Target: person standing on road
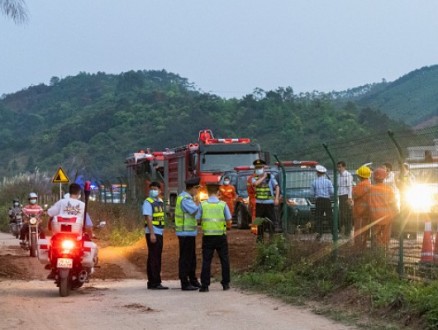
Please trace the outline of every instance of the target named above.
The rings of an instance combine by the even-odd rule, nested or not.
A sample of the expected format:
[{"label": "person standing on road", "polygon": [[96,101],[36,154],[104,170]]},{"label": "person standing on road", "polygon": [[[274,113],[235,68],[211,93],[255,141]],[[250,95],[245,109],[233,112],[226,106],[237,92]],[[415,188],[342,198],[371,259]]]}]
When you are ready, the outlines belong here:
[{"label": "person standing on road", "polygon": [[[270,233],[273,226],[276,232],[281,232],[281,226],[278,220],[274,207],[279,205],[280,189],[277,181],[274,176],[264,170],[266,163],[265,161],[258,159],[253,162],[255,169],[255,174],[252,179],[252,184],[255,188],[256,208],[256,218],[268,218],[271,222],[268,226]],[[257,241],[263,241],[264,230],[266,226],[264,222],[263,224],[258,226],[257,231]]]},{"label": "person standing on road", "polygon": [[187,291],[198,290],[201,286],[196,276],[196,247],[197,225],[196,215],[198,210],[198,206],[193,199],[196,195],[198,191],[200,182],[200,178],[192,178],[185,181],[186,189],[177,198],[175,212],[175,222],[176,232],[179,242],[179,278],[181,282],[181,289]]},{"label": "person standing on road", "polygon": [[369,192],[371,187],[371,183],[370,179],[371,175],[371,169],[366,166],[362,166],[357,169],[356,173],[360,181],[357,185],[353,187],[352,191],[354,204],[353,205],[353,214],[354,226],[355,238],[354,242],[355,248],[359,251],[363,251],[367,246],[367,239],[369,236],[369,229],[365,229],[369,224],[368,204],[369,196]]},{"label": "person standing on road", "polygon": [[221,283],[224,291],[229,289],[230,277],[230,270],[228,246],[226,233],[227,229],[227,222],[231,222],[231,214],[225,202],[219,200],[217,196],[219,188],[219,183],[207,183],[207,191],[209,196],[207,200],[201,203],[196,218],[201,221],[203,234],[202,241],[202,259],[201,284],[200,292],[208,292],[210,283],[211,271],[211,264],[214,252],[216,250],[220,258],[222,273],[222,279]]},{"label": "person standing on road", "polygon": [[376,222],[373,226],[371,232],[371,239],[372,247],[382,247],[386,249],[388,246],[390,239],[392,223],[397,213],[397,206],[396,197],[393,189],[384,183],[385,178],[387,177],[387,173],[384,167],[379,167],[373,171],[373,176],[375,183],[371,186],[369,194],[368,212],[369,212],[371,223]]},{"label": "person standing on road", "polygon": [[[230,177],[226,176],[223,181],[223,186],[222,184],[219,188],[219,198],[226,203],[230,211],[231,215],[235,214],[234,213],[234,207],[235,201],[237,196],[235,187],[231,183]],[[231,225],[230,227],[227,229],[231,229]]]},{"label": "person standing on road", "polygon": [[352,192],[353,184],[353,177],[350,172],[346,169],[346,165],[345,161],[339,161],[337,164],[337,169],[339,174],[337,178],[338,188],[339,212],[339,228],[344,234],[346,238],[350,238],[351,233],[352,229],[352,224],[351,211],[353,204]]},{"label": "person standing on road", "polygon": [[149,197],[145,199],[142,209],[142,212],[145,218],[145,233],[148,250],[147,265],[147,275],[148,279],[147,288],[153,290],[162,290],[169,289],[161,284],[161,266],[163,246],[164,216],[164,206],[163,201],[159,198],[160,192],[160,184],[157,182],[151,182],[149,186]]},{"label": "person standing on road", "polygon": [[319,240],[322,238],[323,230],[323,225],[324,215],[327,220],[333,235],[333,223],[332,225],[333,218],[331,201],[330,197],[334,194],[334,188],[332,183],[326,176],[327,169],[323,166],[318,164],[315,168],[317,177],[312,183],[311,188],[311,192],[315,199],[315,214],[316,228],[317,234],[316,239]]}]

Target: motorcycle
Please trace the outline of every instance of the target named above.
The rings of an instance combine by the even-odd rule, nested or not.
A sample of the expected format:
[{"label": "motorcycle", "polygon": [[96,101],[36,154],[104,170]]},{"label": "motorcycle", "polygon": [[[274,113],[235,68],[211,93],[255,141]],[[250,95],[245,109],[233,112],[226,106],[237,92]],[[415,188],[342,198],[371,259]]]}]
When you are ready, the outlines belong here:
[{"label": "motorcycle", "polygon": [[38,239],[41,235],[39,226],[40,226],[41,221],[40,216],[36,215],[30,215],[28,219],[28,235],[26,235],[26,236],[24,244],[20,243],[23,249],[31,251],[30,252],[30,257],[37,257],[38,255]]},{"label": "motorcycle", "polygon": [[[53,235],[50,239],[41,239],[38,246],[39,250],[39,260],[54,272],[55,283],[59,289],[59,293],[61,297],[65,297],[69,295],[71,290],[79,288],[88,281],[98,263],[98,256],[97,245],[91,241],[87,234],[83,232],[83,224],[82,220],[74,216],[62,216],[54,216],[51,222],[51,228]],[[87,203],[87,190],[85,190],[86,201]]]},{"label": "motorcycle", "polygon": [[12,234],[15,238],[19,238],[21,229],[23,224],[23,219],[21,214],[16,214],[15,216],[14,214],[13,220],[10,224],[10,229]]}]

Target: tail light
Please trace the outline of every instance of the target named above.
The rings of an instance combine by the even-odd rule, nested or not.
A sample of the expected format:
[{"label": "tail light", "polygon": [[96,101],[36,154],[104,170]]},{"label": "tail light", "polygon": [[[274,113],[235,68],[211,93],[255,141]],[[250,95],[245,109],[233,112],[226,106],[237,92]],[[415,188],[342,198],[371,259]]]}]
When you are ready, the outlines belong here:
[{"label": "tail light", "polygon": [[66,239],[61,241],[61,245],[62,253],[66,253],[67,254],[71,252],[72,250],[76,248],[76,242],[70,239]]}]

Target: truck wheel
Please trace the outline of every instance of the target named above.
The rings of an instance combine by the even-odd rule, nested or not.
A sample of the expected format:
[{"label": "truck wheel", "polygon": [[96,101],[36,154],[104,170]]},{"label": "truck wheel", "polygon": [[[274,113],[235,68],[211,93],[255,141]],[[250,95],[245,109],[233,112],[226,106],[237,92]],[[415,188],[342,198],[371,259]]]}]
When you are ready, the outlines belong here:
[{"label": "truck wheel", "polygon": [[236,215],[237,228],[240,229],[247,229],[248,227],[248,217],[245,211],[241,205],[239,205],[237,210]]}]

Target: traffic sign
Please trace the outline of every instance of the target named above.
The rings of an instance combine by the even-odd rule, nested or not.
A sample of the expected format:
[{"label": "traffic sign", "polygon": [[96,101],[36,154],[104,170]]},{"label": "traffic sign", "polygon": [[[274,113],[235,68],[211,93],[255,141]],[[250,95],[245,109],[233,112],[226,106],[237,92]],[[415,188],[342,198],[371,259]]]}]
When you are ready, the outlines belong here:
[{"label": "traffic sign", "polygon": [[69,183],[69,179],[67,175],[65,173],[61,167],[59,167],[56,173],[53,178],[52,182],[55,183]]}]

